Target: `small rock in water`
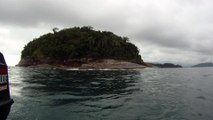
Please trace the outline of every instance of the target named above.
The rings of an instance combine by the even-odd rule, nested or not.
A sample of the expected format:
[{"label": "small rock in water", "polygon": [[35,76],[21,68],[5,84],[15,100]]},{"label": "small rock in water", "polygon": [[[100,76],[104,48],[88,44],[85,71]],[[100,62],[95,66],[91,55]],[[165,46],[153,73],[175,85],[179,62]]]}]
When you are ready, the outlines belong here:
[{"label": "small rock in water", "polygon": [[199,96],[195,98],[205,100],[207,99],[203,96]]}]

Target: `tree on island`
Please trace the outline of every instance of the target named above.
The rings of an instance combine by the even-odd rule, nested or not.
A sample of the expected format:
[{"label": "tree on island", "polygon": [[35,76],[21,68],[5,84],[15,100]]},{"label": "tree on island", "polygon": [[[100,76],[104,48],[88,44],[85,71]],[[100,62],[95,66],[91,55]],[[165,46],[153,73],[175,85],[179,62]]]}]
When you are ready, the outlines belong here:
[{"label": "tree on island", "polygon": [[57,30],[60,30],[56,27],[55,27],[52,29],[54,34],[55,32],[56,34]]}]

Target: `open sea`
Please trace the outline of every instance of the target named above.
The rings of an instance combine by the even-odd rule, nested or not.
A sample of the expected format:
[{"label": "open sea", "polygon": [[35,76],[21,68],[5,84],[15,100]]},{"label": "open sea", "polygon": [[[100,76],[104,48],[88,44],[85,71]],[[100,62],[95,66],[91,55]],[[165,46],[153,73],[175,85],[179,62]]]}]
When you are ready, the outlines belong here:
[{"label": "open sea", "polygon": [[174,68],[166,69],[148,68],[140,70],[89,70],[85,71],[73,70],[55,70],[36,68],[10,67],[9,70],[9,76],[11,92],[11,95],[15,102],[12,106],[8,119],[9,120],[213,120],[213,67],[199,68]]}]

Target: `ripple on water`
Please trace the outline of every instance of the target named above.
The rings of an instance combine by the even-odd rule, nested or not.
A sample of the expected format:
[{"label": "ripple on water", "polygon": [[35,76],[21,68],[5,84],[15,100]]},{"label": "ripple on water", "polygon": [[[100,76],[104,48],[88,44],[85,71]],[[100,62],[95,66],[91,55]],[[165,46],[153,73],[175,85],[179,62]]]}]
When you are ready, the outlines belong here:
[{"label": "ripple on water", "polygon": [[29,120],[33,119],[44,120],[60,119],[67,120],[73,119],[74,120],[95,120],[93,119],[102,120],[160,120],[212,120],[213,118],[212,112],[213,108],[213,88],[212,73],[213,69],[188,68],[178,69],[154,69],[111,71],[112,70],[102,71],[95,70],[89,71],[82,71],[74,70],[70,71],[27,68],[13,67],[10,68],[11,94],[15,101],[12,108],[8,120],[17,120],[15,119]]}]

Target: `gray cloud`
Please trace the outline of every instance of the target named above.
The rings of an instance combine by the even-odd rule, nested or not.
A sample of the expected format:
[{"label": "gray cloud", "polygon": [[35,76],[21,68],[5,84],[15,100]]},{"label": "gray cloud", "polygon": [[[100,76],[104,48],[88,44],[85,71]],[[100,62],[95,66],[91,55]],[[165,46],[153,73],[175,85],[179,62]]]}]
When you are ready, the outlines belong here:
[{"label": "gray cloud", "polygon": [[7,24],[11,24],[23,26],[35,26],[41,23],[50,24],[54,24],[66,26],[73,25],[85,25],[94,24],[106,26],[114,26],[115,28],[119,26],[119,24],[114,24],[121,22],[122,19],[124,14],[120,14],[122,13],[123,9],[117,8],[113,8],[113,6],[107,5],[107,2],[99,0],[93,0],[83,1],[75,0],[69,1],[65,0],[57,1],[52,2],[51,0],[41,0],[33,1],[25,0],[20,3],[19,2],[21,1],[12,0],[9,0],[5,1],[1,1],[0,4],[0,9],[1,17],[0,15],[1,22],[3,22]]},{"label": "gray cloud", "polygon": [[[14,0],[2,0],[0,3],[0,27],[10,31],[8,35],[0,28],[0,35],[1,51],[8,49],[7,45],[12,43],[15,41],[19,43],[19,48],[34,38],[47,32],[51,32],[52,27],[59,27],[63,28],[68,27],[90,25],[97,29],[111,31],[122,36],[128,36],[132,42],[136,43],[137,46],[140,47],[142,55],[145,61],[163,62],[167,61],[174,62],[185,63],[189,61],[200,62],[210,60],[213,54],[213,41],[212,37],[213,27],[213,2],[212,0],[160,0],[162,1],[154,0],[150,1],[144,0],[71,0],[24,0],[20,1]],[[20,52],[22,48],[13,51],[14,55]],[[3,41],[3,39],[6,39],[10,42]]]},{"label": "gray cloud", "polygon": [[7,1],[1,1],[0,5],[1,21],[7,24],[11,24],[23,26],[30,26],[32,27],[37,25],[40,23],[56,23],[60,21],[62,23],[66,22],[71,19],[74,20],[70,22],[72,22],[78,18],[79,18],[77,14],[67,12],[66,10],[63,11],[59,5],[58,7],[57,3],[55,4],[53,4],[49,1],[43,0],[45,1],[31,1],[25,0],[20,3],[20,1],[13,0],[9,0]]}]

